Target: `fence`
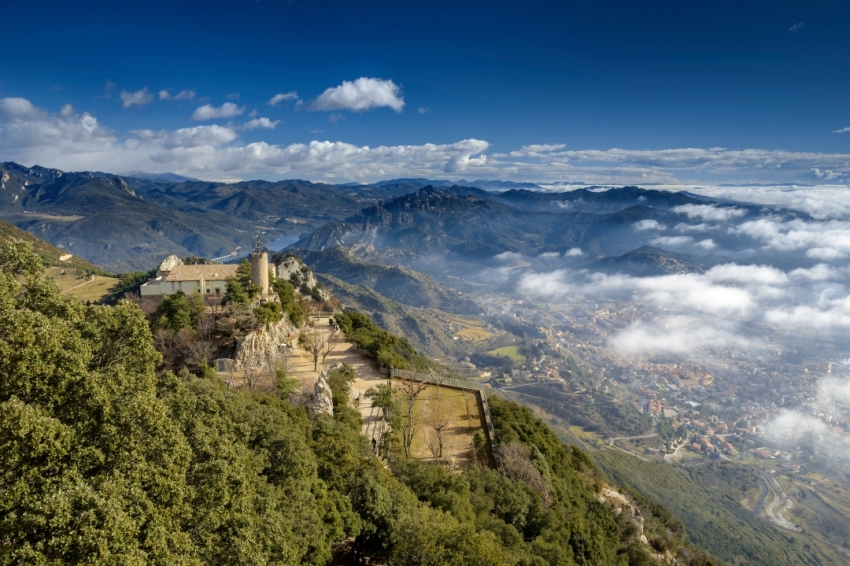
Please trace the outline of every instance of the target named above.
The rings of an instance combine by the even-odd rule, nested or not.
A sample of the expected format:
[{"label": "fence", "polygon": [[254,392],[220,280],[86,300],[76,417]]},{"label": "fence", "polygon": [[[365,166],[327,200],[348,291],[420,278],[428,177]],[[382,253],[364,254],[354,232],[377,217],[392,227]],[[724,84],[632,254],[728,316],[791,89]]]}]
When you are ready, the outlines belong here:
[{"label": "fence", "polygon": [[498,444],[489,406],[488,399],[488,391],[492,389],[473,381],[448,377],[439,375],[420,373],[392,368],[390,370],[391,377],[433,384],[475,393],[481,411],[484,416],[485,425],[484,427],[485,437],[490,449],[496,467],[504,474],[504,470],[498,450]]}]

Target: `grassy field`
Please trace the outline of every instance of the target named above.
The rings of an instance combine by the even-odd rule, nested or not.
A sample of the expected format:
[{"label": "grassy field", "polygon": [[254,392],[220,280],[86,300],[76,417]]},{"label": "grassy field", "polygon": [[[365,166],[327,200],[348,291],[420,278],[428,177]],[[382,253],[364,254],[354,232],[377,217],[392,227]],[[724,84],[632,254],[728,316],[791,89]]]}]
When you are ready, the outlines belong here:
[{"label": "grassy field", "polygon": [[93,276],[81,279],[77,278],[76,270],[71,268],[65,269],[58,267],[51,267],[46,270],[47,276],[54,280],[65,293],[72,295],[83,301],[97,302],[110,294],[110,289],[119,281],[115,278],[100,276]]},{"label": "grassy field", "polygon": [[495,349],[487,352],[492,355],[508,357],[514,361],[521,364],[526,362],[526,357],[519,352],[520,346],[507,346]]}]

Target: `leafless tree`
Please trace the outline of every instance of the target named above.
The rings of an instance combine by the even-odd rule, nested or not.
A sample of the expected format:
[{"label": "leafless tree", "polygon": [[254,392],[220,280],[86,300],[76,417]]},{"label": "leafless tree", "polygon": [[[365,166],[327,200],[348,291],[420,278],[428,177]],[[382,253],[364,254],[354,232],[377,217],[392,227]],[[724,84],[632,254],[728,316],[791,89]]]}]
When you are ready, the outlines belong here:
[{"label": "leafless tree", "polygon": [[417,421],[414,414],[414,408],[417,398],[426,387],[425,383],[420,383],[412,381],[405,381],[399,386],[399,390],[402,394],[406,407],[406,420],[403,421],[400,427],[402,432],[404,449],[406,457],[410,458],[410,450],[414,435],[417,429]]},{"label": "leafless tree", "polygon": [[264,361],[262,354],[257,353],[252,357],[245,360],[243,364],[243,372],[244,382],[248,387],[250,391],[253,391],[259,381],[260,376],[264,365]]},{"label": "leafless tree", "polygon": [[438,397],[437,401],[431,412],[430,425],[435,434],[437,443],[437,449],[436,458],[442,458],[444,447],[444,433],[448,427],[451,417],[451,405],[446,409],[445,405]]},{"label": "leafless tree", "polygon": [[[299,342],[302,347],[306,351],[312,355],[314,363],[314,371],[317,371],[318,361],[321,356],[324,362],[324,356],[327,356],[326,350],[328,349],[330,340],[329,335],[319,332],[311,332],[300,336]],[[332,343],[329,347],[332,348]]]},{"label": "leafless tree", "polygon": [[543,505],[548,508],[552,502],[552,487],[548,480],[544,477],[534,464],[531,458],[531,451],[527,446],[517,441],[512,441],[500,446],[499,451],[506,476],[511,479],[523,481],[540,494]]},{"label": "leafless tree", "polygon": [[320,353],[323,365],[324,365],[326,358],[333,350],[335,346],[339,341],[339,330],[334,326],[332,326],[329,334],[324,334],[325,341],[321,344]]}]

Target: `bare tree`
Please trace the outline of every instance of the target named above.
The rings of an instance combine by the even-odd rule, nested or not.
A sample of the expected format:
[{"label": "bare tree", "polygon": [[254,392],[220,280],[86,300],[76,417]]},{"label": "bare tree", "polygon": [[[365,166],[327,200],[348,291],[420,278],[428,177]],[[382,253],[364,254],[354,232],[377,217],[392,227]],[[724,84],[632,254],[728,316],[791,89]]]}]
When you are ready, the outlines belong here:
[{"label": "bare tree", "polygon": [[400,427],[402,432],[404,449],[406,457],[410,458],[410,450],[413,438],[417,428],[417,421],[414,415],[414,406],[417,398],[426,387],[425,383],[420,383],[412,381],[405,381],[400,385],[399,390],[402,394],[406,407],[406,420],[402,422]]},{"label": "bare tree", "polygon": [[435,458],[441,458],[443,454],[444,439],[443,434],[447,427],[451,417],[451,404],[446,411],[441,395],[442,385],[447,378],[446,374],[438,373],[433,370],[429,372],[432,380],[436,388],[436,402],[432,404],[430,425],[434,432],[436,437],[436,444],[437,452]]},{"label": "bare tree", "polygon": [[444,447],[444,433],[448,427],[451,417],[451,404],[447,409],[442,401],[438,397],[436,406],[431,413],[430,425],[434,432],[436,437],[437,451],[436,458],[442,458]]},{"label": "bare tree", "polygon": [[244,383],[248,386],[249,390],[253,391],[259,381],[260,376],[262,372],[264,361],[262,355],[258,353],[244,361],[243,368]]},{"label": "bare tree", "polygon": [[336,344],[338,343],[339,333],[336,327],[332,326],[329,334],[322,334],[325,339],[320,348],[320,353],[323,365],[324,365],[326,358],[333,350]]},{"label": "bare tree", "polygon": [[304,350],[312,355],[314,363],[314,371],[317,371],[318,361],[328,346],[329,336],[320,332],[310,332],[312,333],[302,334],[299,339],[300,344]]}]

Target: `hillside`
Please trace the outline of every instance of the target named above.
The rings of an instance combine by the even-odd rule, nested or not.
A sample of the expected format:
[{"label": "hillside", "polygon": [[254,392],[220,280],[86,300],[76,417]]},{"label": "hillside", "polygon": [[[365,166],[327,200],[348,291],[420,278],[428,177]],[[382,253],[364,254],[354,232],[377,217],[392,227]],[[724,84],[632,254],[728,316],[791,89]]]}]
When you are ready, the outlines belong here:
[{"label": "hillside", "polygon": [[[719,563],[686,543],[681,526],[668,514],[631,500],[607,486],[585,453],[562,444],[547,426],[518,405],[491,399],[492,421],[502,443],[500,471],[481,464],[454,475],[441,466],[405,456],[392,441],[382,445],[382,454],[376,456],[361,433],[363,422],[359,411],[350,406],[353,370],[345,365],[327,373],[333,411],[309,411],[288,401],[292,389],[276,389],[263,393],[227,386],[204,361],[195,370],[164,371],[148,322],[137,305],[125,300],[114,306],[87,306],[46,284],[37,258],[24,242],[0,250],[0,338],[0,430],[4,431],[4,450],[0,452],[0,505],[4,511],[1,563],[262,564],[316,564],[365,562],[376,564],[459,564],[505,566],[558,563],[598,565],[657,564],[674,559],[680,564],[700,566]],[[404,396],[389,389],[371,396],[387,415],[390,437],[404,429],[397,416]],[[381,332],[358,333],[359,340],[393,339]]]},{"label": "hillside", "polygon": [[767,566],[800,565],[834,565],[847,564],[847,556],[814,536],[778,529],[758,517],[741,503],[746,491],[758,485],[752,471],[739,465],[716,462],[704,467],[692,468],[645,462],[611,449],[592,453],[593,459],[607,475],[619,485],[629,486],[644,496],[666,507],[683,522],[691,540],[697,545],[733,564],[754,564]]},{"label": "hillside", "polygon": [[148,200],[137,192],[122,177],[99,177],[89,173],[69,173],[45,168],[25,168],[12,163],[3,163],[0,168],[5,187],[0,193],[0,217],[64,250],[112,271],[128,271],[147,268],[170,254],[216,257],[225,255],[240,247],[247,249],[250,244],[253,228],[250,222],[196,206],[164,206]]},{"label": "hillside", "polygon": [[0,247],[14,240],[30,242],[40,257],[45,266],[69,267],[92,273],[102,273],[101,269],[93,264],[80,258],[73,256],[67,252],[56,247],[33,235],[10,224],[0,221]]},{"label": "hillside", "polygon": [[316,277],[332,295],[346,306],[368,314],[379,326],[397,335],[406,337],[417,350],[431,357],[446,358],[453,357],[457,351],[457,344],[452,337],[452,333],[436,314],[424,309],[411,307],[383,296],[366,285],[351,284],[330,275],[317,272]]},{"label": "hillside", "polygon": [[363,255],[374,255],[375,249],[351,249],[340,247],[334,247],[320,251],[291,248],[287,251],[300,256],[313,270],[335,277],[353,285],[363,285],[388,298],[412,307],[435,308],[449,313],[474,315],[481,312],[474,302],[443,286],[429,276],[405,267],[383,265],[362,260]]}]

